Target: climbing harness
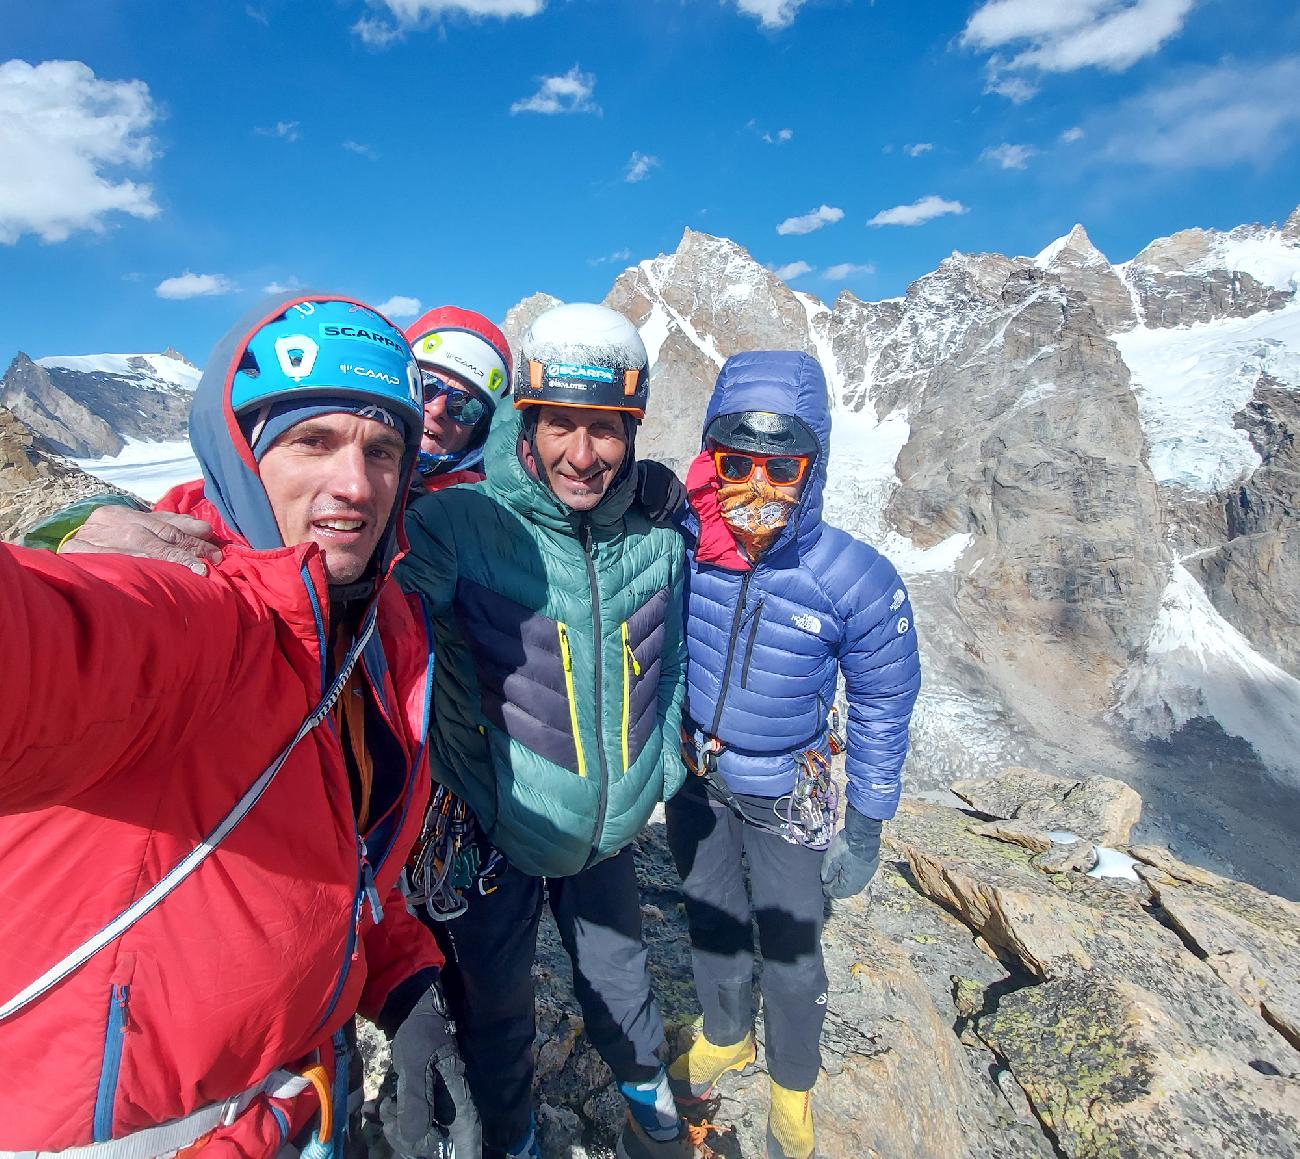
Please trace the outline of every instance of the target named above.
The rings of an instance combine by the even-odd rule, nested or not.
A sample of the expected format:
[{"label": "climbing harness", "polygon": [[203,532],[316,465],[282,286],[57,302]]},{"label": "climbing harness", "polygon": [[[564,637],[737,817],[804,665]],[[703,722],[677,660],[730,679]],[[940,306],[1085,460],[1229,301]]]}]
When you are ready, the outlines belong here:
[{"label": "climbing harness", "polygon": [[[794,788],[772,804],[775,823],[746,810],[718,770],[718,759],[725,745],[716,737],[706,735],[699,746],[683,727],[682,734],[682,756],[688,770],[705,781],[712,793],[742,821],[778,835],[788,842],[817,850],[827,848],[835,830],[838,807],[838,792],[831,777],[828,759],[817,749],[809,749],[795,757],[798,773]],[[838,712],[833,710],[831,720],[831,752],[835,753]]]},{"label": "climbing harness", "polygon": [[409,900],[412,905],[423,905],[433,921],[450,921],[467,910],[466,892],[475,890],[484,897],[494,892],[506,862],[495,848],[487,847],[487,857],[483,856],[484,842],[476,819],[464,801],[444,786],[438,786],[433,793],[422,833],[408,862]]}]

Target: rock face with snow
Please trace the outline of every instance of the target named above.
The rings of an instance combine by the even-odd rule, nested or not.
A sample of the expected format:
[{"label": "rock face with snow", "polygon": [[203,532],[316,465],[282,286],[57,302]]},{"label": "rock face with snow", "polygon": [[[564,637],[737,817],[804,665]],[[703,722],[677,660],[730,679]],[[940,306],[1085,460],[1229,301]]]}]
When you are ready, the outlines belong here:
[{"label": "rock face with snow", "polygon": [[1068,235],[1038,255],[1034,262],[1058,277],[1065,288],[1076,292],[1091,306],[1103,331],[1109,333],[1126,329],[1138,324],[1133,298],[1128,288],[1109,262],[1094,245],[1082,225],[1075,225]]},{"label": "rock face with snow", "polygon": [[0,381],[0,401],[59,453],[88,459],[114,455],[122,450],[126,437],[149,442],[174,441],[185,437],[189,406],[200,372],[172,350],[163,355],[107,355],[33,360],[19,352]]},{"label": "rock face with snow", "polygon": [[1261,653],[1291,673],[1300,673],[1300,551],[1300,419],[1300,393],[1265,374],[1261,376],[1250,402],[1234,415],[1234,426],[1247,431],[1261,466],[1223,497],[1219,504],[1222,542],[1188,558],[1188,567],[1204,587],[1217,611],[1252,642]]},{"label": "rock face with snow", "polygon": [[56,455],[53,447],[33,432],[7,408],[0,406],[0,539],[14,539],[38,521],[62,507],[93,494],[116,489],[96,478],[81,471]]},{"label": "rock face with snow", "polygon": [[1144,324],[1150,327],[1174,327],[1232,317],[1248,317],[1261,311],[1278,309],[1291,300],[1294,288],[1272,286],[1267,275],[1244,268],[1254,256],[1270,257],[1281,234],[1255,226],[1244,226],[1225,234],[1194,228],[1155,241],[1127,264],[1124,275],[1138,303]]}]

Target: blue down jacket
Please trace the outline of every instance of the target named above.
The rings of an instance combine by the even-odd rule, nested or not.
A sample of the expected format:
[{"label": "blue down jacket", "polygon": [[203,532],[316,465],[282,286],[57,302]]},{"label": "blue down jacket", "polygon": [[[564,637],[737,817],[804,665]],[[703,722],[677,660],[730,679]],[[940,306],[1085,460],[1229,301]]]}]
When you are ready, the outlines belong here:
[{"label": "blue down jacket", "polygon": [[798,352],[751,352],[730,357],[721,370],[706,413],[705,429],[716,415],[756,410],[795,415],[815,433],[821,449],[810,469],[799,504],[781,534],[751,571],[710,564],[698,559],[700,516],[696,491],[684,523],[690,554],[687,615],[687,709],[695,729],[724,743],[717,768],[734,792],[777,797],[792,790],[795,777],[794,755],[813,747],[827,753],[827,716],[834,702],[838,670],[844,676],[847,705],[847,793],[849,804],[871,818],[889,819],[896,811],[912,709],[921,681],[912,605],[893,565],[873,548],[821,519],[829,449],[830,419],[826,382],[816,359]]}]

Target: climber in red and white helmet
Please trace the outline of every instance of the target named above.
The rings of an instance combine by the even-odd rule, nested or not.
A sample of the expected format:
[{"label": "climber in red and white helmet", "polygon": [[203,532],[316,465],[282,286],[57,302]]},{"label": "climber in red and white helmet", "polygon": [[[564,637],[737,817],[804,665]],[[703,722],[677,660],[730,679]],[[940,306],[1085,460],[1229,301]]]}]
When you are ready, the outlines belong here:
[{"label": "climber in red and white helmet", "polygon": [[484,477],[480,465],[491,419],[497,403],[511,393],[511,354],[505,337],[497,326],[481,314],[451,305],[429,310],[403,332],[414,351],[422,373],[424,396],[424,426],[417,470],[426,490],[436,490],[459,483],[476,481]]}]

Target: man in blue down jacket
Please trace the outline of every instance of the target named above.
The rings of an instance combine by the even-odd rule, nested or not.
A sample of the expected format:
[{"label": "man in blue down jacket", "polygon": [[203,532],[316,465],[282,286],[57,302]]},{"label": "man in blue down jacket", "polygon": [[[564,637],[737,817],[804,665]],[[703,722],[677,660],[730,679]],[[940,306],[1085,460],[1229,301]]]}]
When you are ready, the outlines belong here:
[{"label": "man in blue down jacket", "polygon": [[[697,991],[704,1014],[702,1034],[669,1070],[678,1099],[704,1098],[720,1076],[754,1061],[751,912],[757,915],[771,1103],[767,1142],[769,1156],[808,1159],[815,1147],[809,1097],[820,1067],[819,1037],[827,1003],[820,939],[826,897],[844,898],[864,890],[878,866],[881,824],[896,812],[910,717],[921,679],[911,603],[894,567],[873,548],[821,520],[831,427],[825,379],[815,358],[797,352],[753,352],[733,356],[723,365],[707,410],[702,453],[688,472],[688,701],[683,725],[686,756],[699,772],[667,806],[668,839],[684,885]],[[847,798],[843,829],[834,835],[837,801],[829,776],[828,758],[846,741]],[[845,678],[847,737],[833,736],[829,722],[839,673]],[[749,863],[751,900],[742,874],[742,852]]]}]

